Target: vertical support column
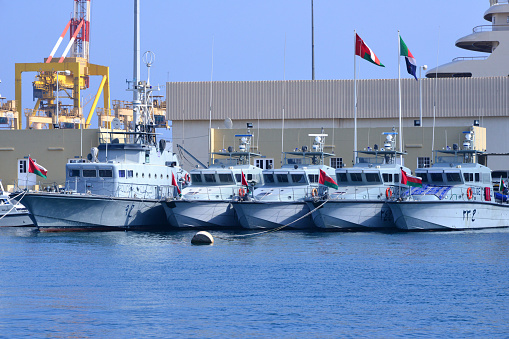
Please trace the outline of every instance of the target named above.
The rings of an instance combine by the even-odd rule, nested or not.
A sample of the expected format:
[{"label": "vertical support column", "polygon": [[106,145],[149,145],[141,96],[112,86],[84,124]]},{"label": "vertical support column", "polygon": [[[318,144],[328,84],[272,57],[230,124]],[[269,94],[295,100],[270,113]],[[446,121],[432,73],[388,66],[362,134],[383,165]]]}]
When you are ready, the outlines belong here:
[{"label": "vertical support column", "polygon": [[15,64],[15,102],[17,114],[18,115],[17,120],[16,129],[22,129],[22,70],[21,65],[17,64]]}]

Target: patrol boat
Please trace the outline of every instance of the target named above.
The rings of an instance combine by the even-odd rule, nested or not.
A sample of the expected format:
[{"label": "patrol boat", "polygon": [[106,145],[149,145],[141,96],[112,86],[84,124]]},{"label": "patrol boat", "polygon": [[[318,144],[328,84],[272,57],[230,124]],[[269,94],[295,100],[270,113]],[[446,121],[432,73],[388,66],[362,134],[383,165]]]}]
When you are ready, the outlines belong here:
[{"label": "patrol boat", "polygon": [[[251,141],[253,136],[248,128],[247,134],[238,134],[234,137],[240,137],[239,150],[235,151],[230,145],[227,150],[211,153],[212,165],[208,168],[190,170],[191,185],[183,189],[181,199],[169,199],[163,203],[167,218],[171,226],[179,228],[234,228],[240,226],[231,203],[231,199],[238,198],[242,199],[247,198],[248,190],[252,190],[257,185],[262,184],[262,169],[251,165],[251,159],[261,154],[250,152]],[[245,181],[250,187],[243,185],[242,175]]]},{"label": "patrol boat", "polygon": [[[0,227],[19,226],[34,226],[33,222],[30,217],[27,209],[21,204],[17,202],[13,203],[8,193],[4,191],[4,188],[0,179]],[[21,196],[23,195],[23,192],[16,193]]]},{"label": "patrol boat", "polygon": [[324,159],[334,155],[323,151],[325,134],[309,134],[314,140],[312,151],[308,151],[307,146],[303,146],[301,150],[283,153],[283,166],[279,169],[268,169],[263,171],[264,184],[254,190],[254,198],[249,201],[233,201],[232,203],[242,227],[249,229],[271,229],[287,226],[294,229],[305,229],[314,227],[309,208],[306,204],[305,199],[310,197],[317,192],[320,169],[326,172],[329,176],[334,174],[334,169],[324,164]]},{"label": "patrol boat", "polygon": [[455,144],[452,149],[435,150],[435,162],[431,168],[416,169],[416,175],[422,178],[423,188],[410,188],[403,192],[397,201],[389,201],[388,204],[391,209],[397,227],[404,230],[452,230],[488,228],[509,226],[509,204],[494,199],[492,181],[491,170],[487,167],[478,163],[479,157],[484,153],[472,148],[473,129],[464,133],[465,137],[462,150]]},{"label": "patrol boat", "polygon": [[356,162],[352,168],[344,168],[336,169],[336,176],[338,189],[329,188],[324,186],[319,187],[318,195],[308,199],[307,203],[310,209],[315,211],[311,214],[315,225],[321,229],[340,230],[396,229],[390,209],[385,202],[398,192],[402,186],[400,178],[402,170],[409,174],[411,171],[402,164],[402,156],[407,153],[397,151],[395,138],[397,132],[383,132],[386,137],[383,147],[379,149],[378,145],[374,145],[373,150],[369,147],[363,151],[356,151]]},{"label": "patrol boat", "polygon": [[[176,155],[163,139],[157,142],[153,115],[152,96],[153,88],[148,81],[140,81],[139,28],[139,9],[135,16],[134,72],[133,81],[129,83],[128,90],[133,91],[133,126],[131,131],[115,130],[101,132],[99,138],[100,144],[98,148],[93,148],[88,161],[84,162],[80,161],[66,164],[66,182],[64,191],[56,193],[29,192],[24,195],[22,202],[31,213],[39,229],[44,231],[81,230],[103,231],[108,230],[148,230],[169,228],[161,202],[167,198],[176,195],[176,187],[172,183],[182,182],[186,172],[181,169]],[[150,69],[151,61],[146,61],[146,65]],[[119,122],[115,122],[112,127],[118,127]],[[154,59],[147,53],[147,60]],[[139,8],[135,0],[135,8]]]}]

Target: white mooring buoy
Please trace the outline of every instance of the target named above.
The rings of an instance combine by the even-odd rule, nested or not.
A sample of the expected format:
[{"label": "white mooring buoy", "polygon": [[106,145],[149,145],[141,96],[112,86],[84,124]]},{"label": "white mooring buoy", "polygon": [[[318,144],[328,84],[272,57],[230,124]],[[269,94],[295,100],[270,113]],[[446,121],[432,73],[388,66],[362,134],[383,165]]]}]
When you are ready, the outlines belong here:
[{"label": "white mooring buoy", "polygon": [[210,233],[205,231],[200,231],[194,235],[191,241],[192,244],[197,245],[209,245],[214,243],[214,239]]}]

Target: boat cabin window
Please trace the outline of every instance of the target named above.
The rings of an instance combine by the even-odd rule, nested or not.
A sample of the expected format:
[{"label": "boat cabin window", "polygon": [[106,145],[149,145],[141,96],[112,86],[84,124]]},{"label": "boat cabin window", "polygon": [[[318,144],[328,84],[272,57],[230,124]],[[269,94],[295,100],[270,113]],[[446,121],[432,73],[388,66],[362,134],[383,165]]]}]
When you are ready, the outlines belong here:
[{"label": "boat cabin window", "polygon": [[[251,181],[253,180],[253,174],[249,173],[248,174],[244,174],[244,175],[246,178],[246,180]],[[241,174],[239,173],[237,174],[235,174],[235,178],[237,182],[241,183]]]},{"label": "boat cabin window", "polygon": [[480,174],[478,173],[466,173],[462,174],[464,175],[465,182],[480,182]]},{"label": "boat cabin window", "polygon": [[95,177],[97,176],[95,168],[94,170],[87,169],[83,169],[83,177]]},{"label": "boat cabin window", "polygon": [[308,178],[310,183],[318,183],[319,181],[319,175],[317,174],[308,174]]},{"label": "boat cabin window", "polygon": [[205,182],[210,183],[215,183],[216,181],[215,175],[213,174],[204,174],[204,176]]},{"label": "boat cabin window", "polygon": [[367,183],[377,183],[381,181],[379,173],[365,173]]},{"label": "boat cabin window", "polygon": [[347,176],[347,174],[343,172],[340,172],[336,174],[337,180],[339,182],[346,182],[348,181]]},{"label": "boat cabin window", "polygon": [[349,173],[350,175],[350,180],[353,182],[362,182],[362,173]]},{"label": "boat cabin window", "polygon": [[430,174],[431,181],[434,182],[442,183],[444,181],[442,173],[432,173],[434,172],[428,174]]},{"label": "boat cabin window", "polygon": [[276,178],[279,184],[280,183],[288,183],[289,181],[289,179],[287,174],[276,174]]},{"label": "boat cabin window", "polygon": [[191,174],[191,179],[192,183],[201,183],[202,181],[201,175],[199,174]]},{"label": "boat cabin window", "polygon": [[446,173],[446,176],[447,182],[452,183],[462,183],[462,182],[461,178],[460,173]]},{"label": "boat cabin window", "polygon": [[133,176],[133,170],[128,170],[127,173],[128,178],[132,178]]},{"label": "boat cabin window", "polygon": [[121,178],[125,178],[125,170],[119,170],[119,177]]},{"label": "boat cabin window", "polygon": [[263,174],[264,182],[268,184],[273,183],[275,182],[274,177],[275,176],[271,173],[272,174]]},{"label": "boat cabin window", "polygon": [[383,181],[386,183],[391,183],[393,182],[393,178],[391,177],[393,177],[392,173],[383,173]]},{"label": "boat cabin window", "polygon": [[219,175],[218,173],[220,183],[234,183],[233,175],[229,173],[220,173]]},{"label": "boat cabin window", "polygon": [[110,169],[100,169],[99,172],[99,177],[113,177],[113,171]]},{"label": "boat cabin window", "polygon": [[399,174],[394,174],[394,182],[396,183],[400,183],[399,176]]},{"label": "boat cabin window", "polygon": [[293,183],[298,184],[305,184],[307,183],[305,174],[303,173],[299,173],[301,174],[291,174],[291,178]]},{"label": "boat cabin window", "polygon": [[504,178],[502,179],[507,179],[508,177],[508,171],[493,171],[492,174],[492,178],[497,179]]},{"label": "boat cabin window", "polygon": [[78,169],[70,169],[69,172],[69,177],[79,177],[80,175],[80,170]]}]

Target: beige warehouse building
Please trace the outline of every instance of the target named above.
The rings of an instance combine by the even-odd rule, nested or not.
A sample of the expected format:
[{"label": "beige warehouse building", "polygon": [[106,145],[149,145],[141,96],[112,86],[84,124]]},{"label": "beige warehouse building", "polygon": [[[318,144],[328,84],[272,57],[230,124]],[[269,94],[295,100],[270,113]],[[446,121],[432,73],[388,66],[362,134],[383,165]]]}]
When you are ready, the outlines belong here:
[{"label": "beige warehouse building", "polygon": [[[319,133],[322,127],[328,135],[326,151],[336,154],[329,163],[335,167],[340,165],[351,166],[353,162],[354,110],[354,80],[316,80],[308,81],[205,82],[167,83],[167,119],[173,121],[172,129],[174,143],[181,144],[204,164],[208,163],[208,151],[217,151],[239,143],[233,135],[246,132],[246,123],[252,123],[253,145],[266,159],[273,159],[273,166],[280,167],[281,150],[290,151],[312,142],[309,133]],[[431,164],[432,160],[432,147],[440,149],[455,143],[462,145],[463,131],[467,131],[475,123],[484,128],[476,131],[476,146],[491,153],[507,153],[507,146],[509,77],[476,78],[421,79],[422,95],[419,89],[419,82],[412,79],[402,79],[403,149],[409,153],[404,163],[411,169]],[[383,143],[382,132],[390,132],[394,126],[398,130],[398,80],[394,79],[358,80],[358,148],[362,149]],[[490,157],[488,165],[493,169],[509,168],[509,157]],[[211,150],[208,142],[210,116],[212,129]],[[416,126],[420,118],[420,98],[422,98],[422,126]],[[226,122],[231,118],[234,128],[228,130]],[[194,163],[185,161],[188,170]]]}]

